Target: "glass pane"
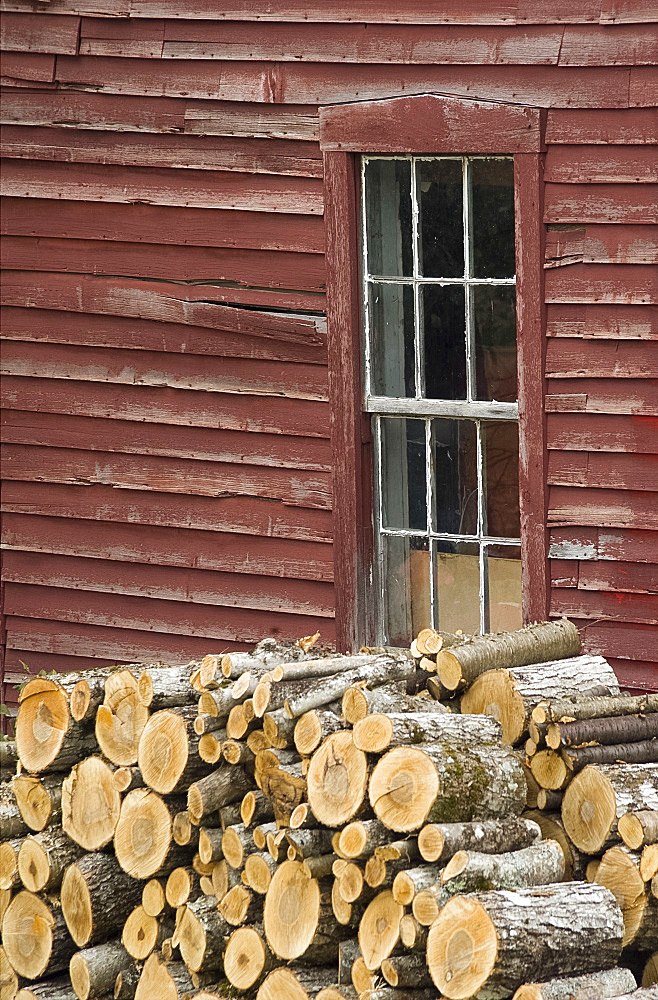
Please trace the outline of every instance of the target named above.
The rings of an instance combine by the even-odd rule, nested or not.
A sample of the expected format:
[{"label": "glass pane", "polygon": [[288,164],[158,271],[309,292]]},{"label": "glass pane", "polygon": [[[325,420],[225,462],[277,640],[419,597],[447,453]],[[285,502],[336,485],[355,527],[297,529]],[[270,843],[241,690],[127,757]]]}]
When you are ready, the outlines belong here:
[{"label": "glass pane", "polygon": [[420,272],[429,277],[460,277],[464,275],[462,162],[460,158],[419,161],[417,165],[417,178],[419,197]]},{"label": "glass pane", "polygon": [[412,254],[411,165],[410,160],[393,160],[373,159],[366,162],[365,172],[368,268],[370,274],[390,276],[411,276],[413,268]]},{"label": "glass pane", "polygon": [[429,554],[427,539],[382,535],[380,539],[382,548],[384,636],[386,643],[408,647],[411,637],[417,635],[420,630],[431,625]]},{"label": "glass pane", "polygon": [[518,427],[517,422],[497,421],[482,423],[484,460],[484,471],[486,484],[485,525],[484,533],[494,537],[520,538],[519,497],[518,466],[519,462]]},{"label": "glass pane", "polygon": [[425,397],[436,399],[466,399],[466,349],[464,288],[460,286],[447,286],[427,285],[422,288],[425,378]]},{"label": "glass pane", "polygon": [[499,278],[514,277],[515,271],[513,160],[476,158],[471,160],[470,169],[472,256],[472,272],[474,277],[489,278]]},{"label": "glass pane", "polygon": [[472,291],[474,320],[476,363],[476,398],[486,400],[496,400],[501,402],[516,401],[517,393],[515,286],[474,286]]},{"label": "glass pane", "polygon": [[440,532],[458,534],[477,534],[478,508],[477,473],[477,438],[475,421],[441,419],[432,420],[432,451],[434,466],[434,495],[433,530]]},{"label": "glass pane", "polygon": [[414,324],[413,290],[411,286],[392,284],[372,284],[369,288],[369,314],[371,357],[371,394],[392,397],[415,397]]},{"label": "glass pane", "polygon": [[440,541],[435,543],[435,574],[439,629],[452,632],[460,628],[466,633],[480,633],[479,582],[479,552],[477,543],[461,543]]},{"label": "glass pane", "polygon": [[503,631],[520,629],[522,623],[522,614],[521,597],[522,593],[521,574],[521,555],[519,546],[489,546],[487,550],[487,561],[489,608],[489,627],[491,631]]},{"label": "glass pane", "polygon": [[381,444],[382,508],[382,526],[391,528],[427,530],[426,497],[426,469],[425,422],[417,419],[395,418],[380,418]]}]

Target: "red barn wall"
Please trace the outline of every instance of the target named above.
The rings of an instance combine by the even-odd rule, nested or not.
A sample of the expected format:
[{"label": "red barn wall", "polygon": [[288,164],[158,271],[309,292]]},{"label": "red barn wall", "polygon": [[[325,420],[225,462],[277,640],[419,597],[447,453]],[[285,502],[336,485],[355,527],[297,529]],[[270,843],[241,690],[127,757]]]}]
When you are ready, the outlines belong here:
[{"label": "red barn wall", "polygon": [[7,682],[18,679],[22,660],[34,671],[154,658],[183,659],[213,650],[243,648],[268,633],[293,638],[319,629],[328,644],[334,636],[330,450],[325,349],[322,162],[317,139],[317,105],[427,90],[548,107],[545,181],[548,430],[553,614],[568,614],[583,628],[587,648],[610,657],[626,685],[658,689],[658,619],[656,217],[657,191],[656,32],[651,5],[611,0],[540,4],[519,0],[481,4],[358,0],[346,7],[303,1],[235,0],[227,5],[201,0],[53,0],[46,6],[21,0],[2,3],[4,162],[4,521],[3,576]]}]

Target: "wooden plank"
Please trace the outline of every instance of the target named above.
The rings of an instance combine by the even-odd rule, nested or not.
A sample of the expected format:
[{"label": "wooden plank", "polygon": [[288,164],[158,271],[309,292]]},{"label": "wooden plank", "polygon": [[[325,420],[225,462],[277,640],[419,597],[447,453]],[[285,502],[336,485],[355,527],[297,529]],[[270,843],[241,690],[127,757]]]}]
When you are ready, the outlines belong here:
[{"label": "wooden plank", "polygon": [[59,164],[45,161],[13,159],[7,161],[3,175],[3,193],[12,196],[62,199],[66,200],[127,203],[136,202],[164,205],[177,205],[195,208],[216,208],[289,214],[322,215],[322,184],[316,178],[245,174],[227,171],[190,170],[132,167],[98,164],[70,165],[64,171]]},{"label": "wooden plank", "polygon": [[243,496],[209,497],[124,490],[118,491],[109,485],[72,486],[64,484],[7,480],[3,485],[3,501],[6,511],[69,518],[76,524],[81,519],[97,522],[191,529],[197,531],[231,532],[240,535],[254,535],[310,541],[328,542],[332,540],[332,520],[329,511],[312,508],[291,507],[264,497],[247,499]]},{"label": "wooden plank", "polygon": [[578,588],[582,590],[599,591],[621,593],[625,592],[651,594],[658,596],[658,565],[652,564],[629,562],[598,562],[592,561],[583,563],[579,570]]},{"label": "wooden plank", "polygon": [[474,68],[466,74],[458,67],[444,66],[342,65],[329,72],[325,64],[309,64],[199,60],[170,61],[165,75],[156,61],[87,56],[74,57],[60,56],[57,62],[57,80],[63,83],[115,93],[269,103],[321,104],[387,98],[393,93],[447,93],[467,97],[477,93],[480,100],[506,101],[512,93],[519,103],[544,107],[571,107],[576,99],[581,107],[628,107],[629,71],[625,67],[585,68],[546,66],[485,66]]},{"label": "wooden plank", "polygon": [[215,136],[201,136],[188,134],[126,133],[105,132],[88,129],[77,131],[70,127],[62,128],[12,125],[3,129],[3,156],[64,162],[112,164],[142,167],[232,171],[236,172],[314,177],[322,177],[320,149],[314,143],[291,140],[255,139]]},{"label": "wooden plank", "polygon": [[3,78],[27,81],[42,81],[46,83],[52,83],[55,79],[55,56],[50,54],[23,52],[8,52],[3,54],[0,63]]},{"label": "wooden plank", "polygon": [[181,567],[123,563],[115,561],[31,552],[6,551],[3,560],[3,578],[6,584],[42,588],[72,589],[93,595],[92,600],[97,601],[100,594],[151,600],[155,602],[176,602],[176,606],[192,604],[204,606],[191,612],[195,616],[207,609],[209,618],[216,620],[217,608],[250,609],[270,613],[317,616],[323,618],[333,618],[333,589],[330,583],[314,580],[300,580]]},{"label": "wooden plank", "polygon": [[655,115],[651,109],[613,110],[603,107],[599,109],[571,109],[549,110],[548,114],[545,140],[547,144],[614,144],[627,145],[658,144],[658,123]]},{"label": "wooden plank", "polygon": [[630,67],[629,96],[628,104],[630,108],[637,107],[656,107],[656,94],[658,90],[658,70],[655,66]]},{"label": "wooden plank", "polygon": [[146,455],[159,455],[171,457],[323,471],[331,472],[330,441],[315,438],[242,432],[211,428],[174,427],[166,425],[62,415],[55,421],[51,414],[26,411],[4,410],[2,414],[3,438],[6,443]]},{"label": "wooden plank", "polygon": [[159,456],[136,456],[58,448],[7,445],[4,452],[3,475],[6,480],[75,484],[111,484],[116,488],[190,495],[215,496],[266,497],[296,506],[331,509],[331,475],[321,472],[192,460],[182,460]]},{"label": "wooden plank", "polygon": [[[303,344],[308,343],[322,345],[326,343],[324,318],[315,316],[292,316],[291,311],[322,310],[325,298],[315,293],[286,292],[256,289],[238,290],[215,284],[191,285],[114,277],[7,271],[0,287],[0,297],[4,304],[36,308],[45,307],[57,310],[142,318],[155,321],[194,325],[198,327]],[[282,309],[285,313],[268,312],[272,307]],[[238,308],[245,303],[250,309]]]},{"label": "wooden plank", "polygon": [[658,308],[652,306],[576,304],[550,304],[547,309],[547,334],[548,338],[575,337],[586,339],[638,340],[645,341],[658,339]]},{"label": "wooden plank", "polygon": [[190,134],[240,137],[250,139],[291,139],[303,141],[317,142],[319,138],[319,126],[317,108],[314,104],[263,105],[213,100],[188,100],[186,104],[184,131]]},{"label": "wooden plank", "polygon": [[303,291],[323,291],[325,284],[324,259],[321,255],[226,248],[182,247],[151,244],[4,236],[2,242],[3,266],[8,269],[135,276],[168,280],[233,282],[248,287],[252,285],[287,289],[292,284]]},{"label": "wooden plank", "polygon": [[[311,366],[245,359],[217,358],[181,353],[166,355],[162,352],[139,352],[116,349],[90,348],[57,344],[5,341],[1,363],[3,373],[41,378],[172,388],[218,393],[243,394],[249,396],[283,396],[292,399],[325,401],[328,393],[326,370],[321,366]],[[252,399],[252,406],[259,405]]]},{"label": "wooden plank", "polygon": [[79,624],[97,625],[166,633],[174,635],[255,642],[264,635],[306,635],[320,629],[324,642],[332,642],[334,628],[332,620],[324,616],[270,612],[259,609],[202,605],[117,594],[104,594],[88,591],[6,583],[6,604],[8,635],[13,629],[13,616]]},{"label": "wooden plank", "polygon": [[616,560],[658,564],[658,531],[645,531],[629,529],[612,530],[593,528],[576,528],[568,529],[553,528],[550,533],[551,546],[549,554],[551,558],[564,559],[577,559],[581,561],[598,560]]},{"label": "wooden plank", "polygon": [[566,616],[570,618],[593,619],[600,621],[615,621],[628,624],[637,623],[648,625],[658,625],[658,602],[654,596],[641,594],[592,592],[565,588],[556,588],[551,590],[551,599],[550,614],[554,616]]},{"label": "wooden plank", "polygon": [[151,387],[29,378],[20,377],[5,377],[3,387],[4,405],[13,409],[52,413],[76,414],[83,416],[181,426],[205,427],[273,434],[286,434],[317,438],[329,438],[329,408],[323,402],[259,396],[256,404],[254,398],[246,395],[200,392],[163,387],[156,389]]},{"label": "wooden plank", "polygon": [[113,203],[99,211],[97,202],[61,201],[33,198],[9,198],[4,199],[1,225],[3,234],[27,236],[35,235],[71,239],[88,239],[182,246],[223,247],[308,253],[324,253],[324,231],[322,219],[317,216],[282,215],[260,212],[239,212],[216,209],[200,209],[136,204],[124,205]]},{"label": "wooden plank", "polygon": [[0,309],[2,328],[6,339],[100,347],[178,353],[183,351],[195,355],[211,355],[215,357],[247,358],[294,363],[326,365],[323,324],[321,317],[314,323],[311,317],[290,317],[290,336],[303,332],[303,324],[293,322],[297,319],[307,320],[308,343],[301,343],[278,336],[275,321],[270,336],[248,336],[238,332],[212,331],[199,327],[122,317],[5,306]]},{"label": "wooden plank", "polygon": [[550,524],[563,526],[570,525],[621,528],[655,529],[656,520],[655,516],[656,502],[652,493],[617,489],[613,490],[560,486],[551,486],[549,492],[549,505],[548,518]]},{"label": "wooden plank", "polygon": [[333,578],[332,546],[324,542],[301,541],[224,532],[153,526],[109,522],[100,524],[88,519],[28,515],[5,513],[3,520],[3,543],[7,550],[64,555],[168,567],[179,567],[235,573],[331,582]]},{"label": "wooden plank", "polygon": [[631,224],[658,223],[658,185],[648,184],[584,184],[580,185],[547,183],[546,188],[544,223],[598,223],[607,224],[616,223]]},{"label": "wooden plank", "polygon": [[658,264],[658,226],[648,225],[608,225],[584,224],[580,225],[550,225],[546,234],[546,267],[570,266],[576,263]]},{"label": "wooden plank", "polygon": [[653,65],[658,44],[658,32],[654,23],[644,25],[621,25],[613,27],[606,25],[569,26],[565,27],[562,44],[559,55],[559,65],[566,66],[636,65],[645,64]]},{"label": "wooden plank", "polygon": [[658,183],[658,166],[656,160],[656,151],[649,146],[602,146],[563,144],[549,146],[546,155],[544,180],[551,183],[577,183],[581,184],[600,183]]},{"label": "wooden plank", "polygon": [[78,55],[80,19],[76,17],[63,17],[55,15],[43,14],[38,15],[3,12],[0,16],[0,44],[5,51],[45,53]]},{"label": "wooden plank", "polygon": [[580,412],[576,414],[549,413],[547,423],[549,449],[560,450],[627,452],[643,454],[658,454],[658,437],[656,433],[658,426],[655,417],[616,415],[592,414]]},{"label": "wooden plank", "polygon": [[552,337],[547,341],[546,362],[546,376],[551,377],[570,378],[574,379],[585,378],[658,378],[658,352],[650,350],[643,341],[584,340],[579,338]]},{"label": "wooden plank", "polygon": [[545,403],[547,412],[579,412],[613,414],[636,414],[646,416],[658,416],[658,380],[647,379],[583,378],[574,383],[571,379],[552,378],[549,383]]},{"label": "wooden plank", "polygon": [[636,490],[658,491],[658,455],[617,454],[612,455],[608,452],[583,452],[573,451],[563,452],[551,450],[549,454],[548,471],[548,482],[551,484],[607,488],[622,488]]},{"label": "wooden plank", "polygon": [[578,584],[578,570],[579,564],[577,560],[564,560],[552,559],[549,562],[550,576],[550,584],[551,588],[575,588]]},{"label": "wooden plank", "polygon": [[53,91],[57,90],[57,84],[53,81],[42,81],[28,80],[4,75],[0,75],[0,90],[28,90],[31,92],[35,90],[46,91]]},{"label": "wooden plank", "polygon": [[608,661],[613,668],[618,679],[623,693],[627,690],[639,693],[646,691],[653,692],[658,692],[658,669],[655,662],[642,661],[609,657]]},{"label": "wooden plank", "polygon": [[640,265],[621,265],[575,264],[570,267],[546,270],[545,289],[547,303],[556,303],[560,302],[601,304],[602,303],[636,305],[658,303],[658,277],[655,267]]}]

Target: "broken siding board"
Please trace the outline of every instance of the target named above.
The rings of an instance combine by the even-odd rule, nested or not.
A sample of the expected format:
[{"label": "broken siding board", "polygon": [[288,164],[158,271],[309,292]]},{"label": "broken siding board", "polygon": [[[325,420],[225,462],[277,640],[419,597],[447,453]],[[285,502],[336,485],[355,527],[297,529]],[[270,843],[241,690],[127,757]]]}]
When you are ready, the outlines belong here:
[{"label": "broken siding board", "polygon": [[550,579],[550,586],[553,588],[575,588],[578,586],[579,564],[577,560],[565,560],[551,559],[549,563]]},{"label": "broken siding board", "polygon": [[309,254],[224,248],[184,247],[152,244],[120,243],[108,241],[72,240],[6,236],[1,239],[4,268],[24,270],[133,276],[168,280],[234,282],[248,288],[252,285],[287,289],[292,285],[303,291],[323,291],[325,286],[324,258],[316,254]]},{"label": "broken siding board", "polygon": [[[628,623],[641,623],[647,625],[658,625],[658,601],[655,595],[594,592],[565,588],[551,588],[550,614],[562,616]],[[634,653],[634,646],[628,652]]]},{"label": "broken siding board", "polygon": [[658,223],[658,185],[648,184],[561,184],[547,183],[544,213],[544,223],[598,223],[605,224]]},{"label": "broken siding board", "polygon": [[545,249],[546,268],[569,267],[576,263],[600,263],[653,264],[658,263],[658,225],[622,225],[576,224],[569,226],[549,226],[546,234]]},{"label": "broken siding board", "polygon": [[549,490],[549,502],[548,519],[549,525],[554,524],[562,526],[568,525],[655,529],[656,497],[651,493],[618,489],[612,490],[559,486],[551,486]]},{"label": "broken siding board", "polygon": [[654,111],[648,108],[623,110],[610,109],[604,106],[598,109],[583,109],[579,108],[548,110],[545,140],[547,144],[577,144],[654,145],[658,143],[658,123]]},{"label": "broken siding board", "polygon": [[323,618],[333,617],[333,588],[331,583],[312,579],[300,580],[181,567],[126,563],[100,559],[9,550],[3,554],[3,579],[6,585],[33,586],[63,590],[72,589],[95,595],[103,594],[204,606],[209,610],[209,618],[218,615],[217,608],[232,608],[258,610],[269,613],[317,616]]},{"label": "broken siding board", "polygon": [[61,17],[56,15],[42,14],[38,15],[3,12],[0,16],[0,44],[5,51],[77,55],[78,49],[80,19],[76,17]]},{"label": "broken siding board", "polygon": [[547,337],[576,337],[585,339],[638,340],[645,341],[658,339],[658,308],[654,306],[645,306],[610,304],[603,305],[589,304],[555,304],[547,306]]},{"label": "broken siding board", "polygon": [[658,304],[658,277],[655,267],[640,265],[575,264],[567,268],[548,268],[545,273],[545,299],[547,303],[567,302],[572,303],[647,305]]},{"label": "broken siding board", "polygon": [[3,155],[7,157],[55,161],[109,164],[155,168],[159,167],[182,169],[233,171],[247,173],[322,177],[322,163],[319,147],[314,143],[289,140],[199,136],[190,134],[120,133],[67,128],[9,125],[3,131]]},{"label": "broken siding board", "polygon": [[14,482],[7,480],[3,485],[3,498],[6,511],[49,516],[105,522],[235,533],[239,535],[259,535],[303,541],[331,542],[332,538],[331,512],[325,510],[287,506],[279,501],[263,498],[226,497],[212,498],[189,495],[182,504],[180,495],[124,490],[120,492],[108,485],[71,486],[66,484],[31,482]]},{"label": "broken siding board", "polygon": [[618,414],[635,414],[647,416],[658,416],[658,381],[650,379],[582,378],[575,382],[570,379],[551,378],[547,385],[547,393],[545,400],[547,412],[578,412]]},{"label": "broken siding board", "polygon": [[656,158],[656,150],[650,146],[626,146],[561,144],[548,146],[546,157],[544,178],[546,182],[559,184],[624,183],[658,183],[658,166]]},{"label": "broken siding board", "polygon": [[648,349],[644,341],[620,340],[592,340],[573,337],[552,337],[547,340],[546,353],[546,374],[549,378],[554,377],[574,379],[587,378],[658,378],[658,351]]},{"label": "broken siding board", "polygon": [[74,135],[76,130],[96,129],[154,133],[183,131],[189,101],[160,98],[120,97],[102,94],[67,91],[64,104],[61,92],[51,93],[40,91],[17,91],[7,88],[1,92],[0,115],[3,123],[30,126],[65,127]]},{"label": "broken siding board", "polygon": [[331,475],[319,472],[196,460],[181,460],[158,456],[135,456],[102,452],[90,452],[68,448],[30,447],[7,445],[4,454],[3,475],[6,480],[44,482],[66,484],[109,484],[116,488],[185,495],[259,497],[274,499],[293,506],[331,509]]},{"label": "broken siding board", "polygon": [[3,543],[6,549],[27,552],[47,553],[170,567],[188,567],[198,569],[330,582],[333,578],[333,561],[332,546],[326,542],[315,542],[274,538],[256,535],[248,536],[225,532],[151,526],[146,534],[142,525],[112,522],[99,524],[88,519],[5,513],[3,520]]},{"label": "broken siding board", "polygon": [[35,235],[67,239],[102,240],[185,246],[220,247],[320,254],[324,252],[324,233],[322,219],[316,216],[279,215],[257,212],[239,212],[216,209],[199,209],[135,204],[127,205],[112,203],[99,212],[97,202],[61,201],[33,198],[8,198],[4,200],[1,226],[4,234],[27,236]]},{"label": "broken siding board", "polygon": [[579,570],[578,588],[582,590],[639,593],[652,594],[658,597],[658,564],[650,565],[625,561],[615,562],[611,561],[605,562],[592,561],[583,563]]},{"label": "broken siding board", "polygon": [[634,563],[658,563],[658,531],[647,531],[628,529],[613,530],[592,528],[553,528],[550,532],[550,558],[565,559],[576,559],[581,561],[602,560],[614,561],[621,560],[630,560]]},{"label": "broken siding board", "polygon": [[655,417],[631,415],[614,415],[579,413],[575,414],[549,413],[547,417],[547,440],[549,449],[560,450],[627,452],[642,454],[658,454],[658,422]]},{"label": "broken siding board", "polygon": [[655,24],[638,25],[598,26],[567,26],[564,30],[562,43],[559,54],[559,65],[565,66],[636,65],[646,64],[654,65],[658,46],[658,32]]},{"label": "broken siding board", "polygon": [[51,54],[7,52],[2,55],[0,62],[2,75],[9,80],[13,79],[27,81],[51,83],[55,80],[55,56]]},{"label": "broken siding board", "polygon": [[175,205],[196,208],[221,208],[247,211],[323,215],[322,182],[316,178],[298,177],[283,177],[269,174],[255,175],[228,171],[186,170],[137,167],[103,164],[69,165],[64,172],[59,164],[46,161],[10,159],[6,162],[3,177],[3,194],[24,198],[31,197],[83,201]]},{"label": "broken siding board", "polygon": [[[607,452],[582,452],[572,451],[566,452],[550,451],[548,458],[548,480],[550,484],[570,485],[586,487],[621,488],[640,490],[658,491],[658,455],[614,454]],[[658,509],[658,497],[656,503]]]}]

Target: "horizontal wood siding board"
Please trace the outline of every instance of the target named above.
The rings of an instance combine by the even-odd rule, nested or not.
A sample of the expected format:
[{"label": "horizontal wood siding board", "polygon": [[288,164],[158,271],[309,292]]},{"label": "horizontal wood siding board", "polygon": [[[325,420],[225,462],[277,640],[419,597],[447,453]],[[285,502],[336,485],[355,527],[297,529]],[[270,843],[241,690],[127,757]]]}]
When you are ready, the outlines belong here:
[{"label": "horizontal wood siding board", "polygon": [[620,489],[600,489],[564,486],[550,486],[549,491],[549,501],[548,520],[551,525],[601,526],[605,527],[624,528],[628,527],[655,530],[655,521],[656,499],[653,493]]},{"label": "horizontal wood siding board", "polygon": [[568,66],[628,65],[655,64],[658,39],[655,23],[645,25],[603,26],[565,26],[559,57],[559,65]]},{"label": "horizontal wood siding board", "polygon": [[287,614],[248,608],[200,605],[128,595],[101,593],[91,591],[6,583],[7,632],[11,634],[14,617],[41,619],[79,624],[126,628],[194,637],[227,639],[231,641],[256,641],[264,635],[307,635],[318,629],[325,641],[331,641],[335,625],[330,618],[308,614]]},{"label": "horizontal wood siding board", "polygon": [[635,414],[645,416],[658,416],[658,379],[581,378],[576,382],[570,379],[552,377],[548,382],[545,400],[547,412],[580,412],[618,414]]},{"label": "horizontal wood siding board", "polygon": [[25,81],[32,83],[42,82],[47,85],[53,84],[55,79],[56,57],[52,54],[46,54],[26,52],[4,52],[1,62],[2,75],[9,83],[12,79],[16,82]]},{"label": "horizontal wood siding board", "polygon": [[658,263],[658,226],[649,224],[641,225],[606,225],[585,223],[581,225],[549,225],[546,237],[545,264],[546,268],[569,267],[579,263],[594,264],[620,263],[627,264],[654,265]]},{"label": "horizontal wood siding board", "polygon": [[32,14],[20,14],[3,11],[0,17],[0,44],[5,51],[46,53],[73,55],[78,54],[78,48],[80,25],[80,18],[43,14],[36,16]]},{"label": "horizontal wood siding board", "polygon": [[182,460],[159,456],[132,456],[101,452],[90,452],[68,448],[31,447],[7,445],[4,452],[3,475],[5,479],[71,484],[112,484],[115,488],[202,496],[267,497],[294,506],[331,509],[331,475],[319,472],[196,460]]},{"label": "horizontal wood siding board", "polygon": [[593,183],[581,184],[547,183],[544,213],[544,222],[549,223],[636,223],[658,223],[658,184],[603,184]]},{"label": "horizontal wood siding board", "polygon": [[548,378],[573,379],[576,385],[581,378],[629,378],[633,379],[658,378],[658,351],[640,340],[623,340],[583,339],[575,337],[552,337],[547,339],[546,362],[546,374]]},{"label": "horizontal wood siding board", "polygon": [[653,692],[658,692],[658,667],[655,662],[642,661],[609,657],[608,661],[613,668],[623,691],[627,690],[634,691],[638,693],[646,691]]},{"label": "horizontal wood siding board", "polygon": [[546,155],[544,180],[553,184],[642,183],[658,182],[658,166],[656,162],[656,150],[651,146],[579,145],[563,143],[559,145],[549,145]]},{"label": "horizontal wood siding board", "polygon": [[[333,616],[333,589],[330,583],[314,580],[294,580],[267,576],[205,570],[193,568],[118,562],[108,560],[31,552],[6,551],[3,560],[3,580],[7,584],[78,590],[86,593],[131,596],[138,598],[198,605],[209,609],[222,608],[252,609],[283,614]],[[209,611],[211,617],[217,613]]]},{"label": "horizontal wood siding board", "polygon": [[322,167],[319,149],[315,144],[293,140],[255,139],[185,134],[169,134],[105,131],[82,129],[11,125],[6,125],[3,131],[3,157],[74,163],[94,163],[141,167],[231,171],[245,173],[322,177]]},{"label": "horizontal wood siding board", "polygon": [[[116,660],[110,659],[97,658],[92,655],[82,656],[65,656],[49,653],[45,654],[34,651],[28,652],[11,648],[6,650],[5,669],[5,681],[11,685],[23,684],[29,676],[37,674],[41,671],[63,673],[88,669],[95,669],[115,665]],[[25,671],[21,664],[21,660],[28,666],[29,672]],[[15,699],[19,693],[12,687]]]},{"label": "horizontal wood siding board", "polygon": [[653,563],[658,565],[658,530],[648,531],[629,529],[613,530],[594,527],[590,528],[551,528],[549,558],[564,559],[575,559],[581,562],[595,560],[621,561],[629,560],[635,563]]},{"label": "horizontal wood siding board", "polygon": [[[637,490],[658,491],[658,455],[612,454],[608,452],[549,451],[548,482],[555,485],[569,485],[586,487],[619,488]],[[658,509],[658,497],[656,503]]]},{"label": "horizontal wood siding board", "polygon": [[322,323],[306,322],[307,343],[301,342],[304,323],[295,324],[293,316],[288,331],[277,332],[277,314],[273,314],[272,330],[263,329],[264,336],[249,336],[236,331],[213,331],[200,327],[128,317],[66,312],[62,310],[5,306],[0,308],[1,324],[6,339],[58,344],[76,344],[81,346],[179,354],[183,345],[190,354],[218,357],[255,359],[326,366],[327,360]]},{"label": "horizontal wood siding board", "polygon": [[4,381],[5,405],[15,409],[49,413],[61,413],[116,420],[144,421],[150,423],[213,428],[219,425],[225,430],[249,431],[259,433],[299,435],[303,437],[329,438],[328,406],[323,402],[262,396],[258,398],[220,393],[212,394],[191,390],[137,386],[17,377],[9,376]]},{"label": "horizontal wood siding board", "polygon": [[624,561],[616,562],[609,561],[597,562],[585,562],[579,567],[578,588],[582,590],[595,591],[639,593],[652,594],[658,597],[658,565]]},{"label": "horizontal wood siding board", "polygon": [[258,536],[248,536],[231,533],[151,526],[146,533],[141,525],[115,522],[99,525],[93,520],[9,513],[5,513],[3,521],[3,543],[6,549],[27,552],[45,553],[168,567],[176,567],[329,582],[333,579],[332,546],[324,542],[308,542]]},{"label": "horizontal wood siding board", "polygon": [[285,364],[279,362],[244,359],[214,358],[183,353],[169,354],[154,352],[14,341],[4,341],[1,365],[3,373],[9,375],[92,382],[96,383],[163,387],[215,393],[243,394],[249,396],[278,396],[293,400],[327,401],[326,368],[317,365]]},{"label": "horizontal wood siding board", "polygon": [[644,265],[590,264],[574,264],[567,268],[549,268],[546,272],[545,291],[547,303],[622,304],[658,304],[658,275],[654,266]]},{"label": "horizontal wood siding board", "polygon": [[658,423],[655,417],[628,415],[613,415],[582,413],[548,413],[547,422],[547,436],[548,448],[554,450],[596,451],[609,452],[629,452],[641,454],[658,454]]},{"label": "horizontal wood siding board", "polygon": [[648,109],[617,110],[603,107],[596,109],[579,108],[548,110],[545,140],[547,144],[581,144],[650,145],[658,143],[658,123],[652,110]]},{"label": "horizontal wood siding board", "polygon": [[655,665],[658,672],[658,629],[653,625],[629,622],[602,621],[590,620],[573,615],[568,615],[581,632],[584,651],[597,655],[630,660],[646,661]]},{"label": "horizontal wood siding board", "polygon": [[71,164],[65,171],[56,163],[40,160],[11,159],[6,162],[3,175],[3,193],[23,198],[31,197],[102,202],[132,203],[137,202],[188,207],[308,215],[322,215],[322,182],[314,177],[282,177],[269,174],[257,175],[226,171],[136,167],[113,164]]},{"label": "horizontal wood siding board", "polygon": [[105,522],[209,531],[231,532],[240,535],[257,535],[306,541],[330,542],[332,538],[332,522],[330,512],[324,509],[296,507],[265,497],[246,498],[242,496],[207,497],[190,494],[182,503],[180,494],[166,494],[132,489],[119,491],[110,485],[78,485],[6,480],[3,486],[3,502],[6,511],[21,513]]},{"label": "horizontal wood siding board", "polygon": [[554,303],[547,306],[547,334],[548,338],[575,337],[586,339],[633,340],[658,340],[658,307],[649,305],[605,304],[570,304]]},{"label": "horizontal wood siding board", "polygon": [[551,592],[550,611],[551,615],[608,621],[615,621],[632,624],[636,622],[648,625],[658,625],[658,601],[655,596],[643,594],[594,592],[565,588],[552,588]]}]

